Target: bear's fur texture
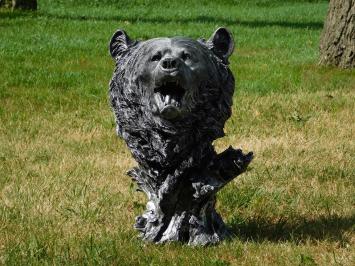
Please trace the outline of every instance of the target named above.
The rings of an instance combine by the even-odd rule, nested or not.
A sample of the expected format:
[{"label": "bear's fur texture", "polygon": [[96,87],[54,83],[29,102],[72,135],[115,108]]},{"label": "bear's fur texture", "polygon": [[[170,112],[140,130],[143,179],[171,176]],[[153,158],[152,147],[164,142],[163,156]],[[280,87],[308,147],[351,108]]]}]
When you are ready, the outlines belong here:
[{"label": "bear's fur texture", "polygon": [[234,90],[234,78],[228,67],[228,58],[233,51],[234,43],[231,35],[226,28],[218,28],[207,42],[203,39],[196,41],[186,37],[158,38],[142,41],[132,41],[122,29],[115,32],[110,43],[110,52],[116,63],[115,69],[110,85],[109,93],[111,105],[115,115],[118,135],[124,139],[139,165],[128,172],[140,189],[147,194],[148,199],[147,208],[144,214],[136,218],[135,228],[140,231],[144,240],[160,243],[171,241],[187,242],[192,245],[204,245],[218,242],[228,235],[228,231],[222,219],[215,210],[216,194],[218,190],[244,171],[252,159],[252,153],[243,154],[241,150],[230,148],[220,154],[216,153],[212,145],[213,140],[224,136],[224,124],[231,115],[232,98]]}]

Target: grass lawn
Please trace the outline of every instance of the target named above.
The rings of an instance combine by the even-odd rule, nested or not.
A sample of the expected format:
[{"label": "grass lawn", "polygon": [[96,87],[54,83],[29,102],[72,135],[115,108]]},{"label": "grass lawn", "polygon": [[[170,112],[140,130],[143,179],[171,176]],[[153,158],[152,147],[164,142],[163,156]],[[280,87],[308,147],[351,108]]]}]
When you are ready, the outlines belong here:
[{"label": "grass lawn", "polygon": [[[318,66],[318,42],[327,10],[328,1],[283,1],[269,0],[247,1],[180,1],[124,0],[117,4],[107,1],[83,1],[83,5],[72,1],[39,0],[39,10],[35,13],[0,11],[0,265],[56,264],[177,265],[355,265],[355,123],[355,71]],[[107,99],[108,84],[114,65],[108,53],[108,41],[117,28],[124,28],[132,38],[144,39],[161,36],[186,35],[194,38],[209,37],[218,26],[227,26],[235,36],[236,50],[231,59],[231,68],[237,79],[232,117],[225,126],[227,136],[214,142],[219,151],[231,145],[255,152],[256,157],[248,171],[224,188],[218,195],[218,209],[237,237],[212,247],[190,247],[177,244],[157,245],[140,242],[133,227],[134,217],[144,210],[145,196],[137,192],[125,172],[135,164],[123,141],[115,136],[114,121]]]}]

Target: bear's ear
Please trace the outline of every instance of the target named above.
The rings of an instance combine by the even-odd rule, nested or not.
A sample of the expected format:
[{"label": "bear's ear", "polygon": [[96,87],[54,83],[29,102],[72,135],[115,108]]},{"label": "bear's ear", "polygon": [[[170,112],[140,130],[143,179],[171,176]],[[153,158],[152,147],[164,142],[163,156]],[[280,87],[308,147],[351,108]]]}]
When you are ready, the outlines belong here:
[{"label": "bear's ear", "polygon": [[109,50],[111,55],[113,59],[117,59],[120,55],[121,56],[124,51],[128,49],[130,45],[134,43],[129,37],[124,30],[122,30],[118,29],[114,34],[111,39],[109,46]]},{"label": "bear's ear", "polygon": [[233,53],[234,47],[234,43],[233,38],[230,32],[225,28],[221,27],[216,30],[209,39],[206,43],[206,44],[210,50],[211,50],[226,63],[228,63],[228,60],[229,56]]}]

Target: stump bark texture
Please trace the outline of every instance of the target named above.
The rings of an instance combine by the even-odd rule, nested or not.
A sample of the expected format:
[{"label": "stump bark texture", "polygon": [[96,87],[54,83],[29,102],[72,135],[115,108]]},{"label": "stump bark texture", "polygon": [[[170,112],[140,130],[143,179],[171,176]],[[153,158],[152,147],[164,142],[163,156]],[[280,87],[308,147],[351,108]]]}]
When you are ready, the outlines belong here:
[{"label": "stump bark texture", "polygon": [[338,66],[344,68],[353,68],[355,65],[355,0],[331,0],[329,6],[328,14],[321,37],[320,44],[320,64]]},{"label": "stump bark texture", "polygon": [[183,172],[177,171],[160,181],[146,173],[139,168],[134,168],[128,173],[137,184],[140,190],[144,192],[148,198],[147,208],[144,214],[136,218],[135,228],[141,232],[141,237],[145,240],[152,242],[161,243],[175,241],[186,242],[190,245],[205,245],[217,243],[230,235],[229,231],[222,219],[215,209],[216,197],[217,192],[237,176],[244,172],[251,161],[253,157],[253,153],[245,154],[240,150],[236,150],[231,147],[220,154],[216,154],[211,145],[208,151],[196,167],[193,167]]}]

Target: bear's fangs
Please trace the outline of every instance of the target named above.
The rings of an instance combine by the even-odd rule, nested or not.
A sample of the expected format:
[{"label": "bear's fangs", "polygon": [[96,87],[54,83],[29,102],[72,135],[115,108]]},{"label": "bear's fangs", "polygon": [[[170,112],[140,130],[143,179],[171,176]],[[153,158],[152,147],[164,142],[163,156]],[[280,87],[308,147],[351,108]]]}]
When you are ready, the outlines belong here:
[{"label": "bear's fangs", "polygon": [[173,81],[175,82],[167,82],[163,83],[163,85],[158,87],[154,89],[154,97],[156,104],[157,104],[160,111],[166,107],[170,106],[171,107],[179,108],[181,106],[181,102],[183,97],[185,93],[185,89],[180,85],[178,81]]}]

